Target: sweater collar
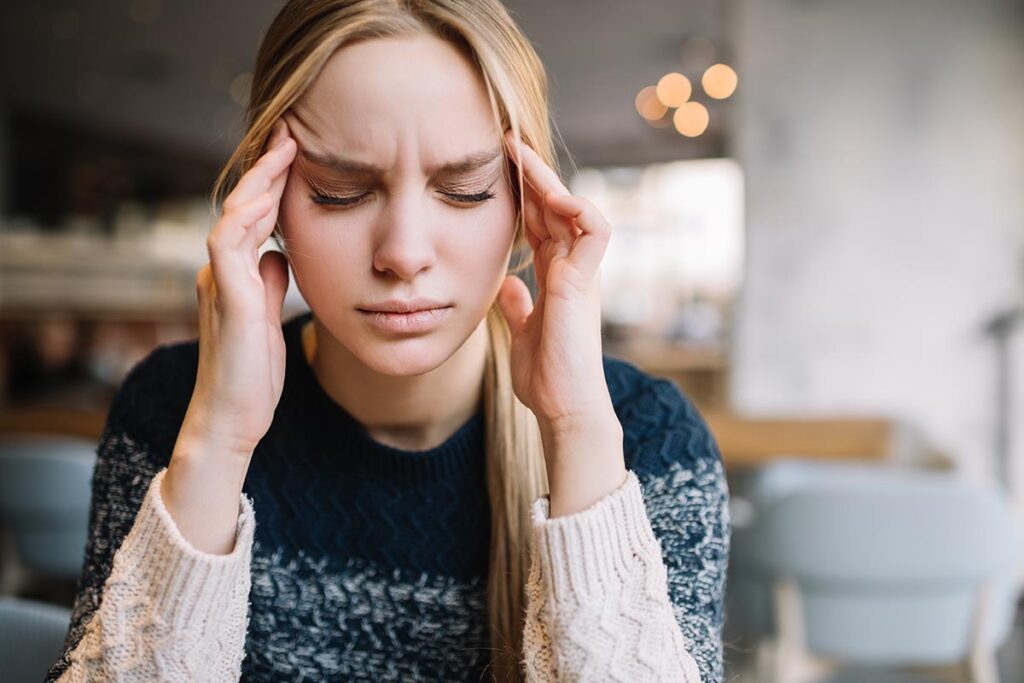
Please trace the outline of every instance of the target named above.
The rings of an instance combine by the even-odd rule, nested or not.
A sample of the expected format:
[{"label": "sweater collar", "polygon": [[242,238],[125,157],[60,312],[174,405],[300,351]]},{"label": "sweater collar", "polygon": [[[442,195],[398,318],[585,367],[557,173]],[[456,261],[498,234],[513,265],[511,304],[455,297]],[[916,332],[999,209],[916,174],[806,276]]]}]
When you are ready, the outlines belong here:
[{"label": "sweater collar", "polygon": [[350,461],[353,465],[373,470],[390,478],[413,483],[424,480],[442,478],[462,472],[469,466],[483,461],[485,426],[483,405],[444,442],[428,450],[415,451],[398,448],[376,441],[359,421],[326,393],[309,364],[303,349],[301,335],[302,328],[313,316],[309,310],[289,319],[282,325],[287,351],[285,386],[281,400],[295,408],[309,428],[308,438]]}]

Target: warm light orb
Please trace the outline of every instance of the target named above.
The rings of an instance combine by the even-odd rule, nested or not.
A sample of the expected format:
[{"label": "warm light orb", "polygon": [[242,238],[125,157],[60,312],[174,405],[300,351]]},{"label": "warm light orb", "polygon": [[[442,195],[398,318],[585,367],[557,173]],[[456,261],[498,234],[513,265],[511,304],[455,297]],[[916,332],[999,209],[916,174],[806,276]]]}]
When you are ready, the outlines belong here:
[{"label": "warm light orb", "polygon": [[718,63],[708,68],[703,75],[702,80],[702,85],[706,93],[711,97],[717,99],[724,99],[732,95],[736,88],[738,81],[738,77],[735,71],[727,65],[722,63]]},{"label": "warm light orb", "polygon": [[690,101],[685,103],[677,109],[673,117],[673,123],[677,131],[683,135],[689,137],[696,137],[702,134],[706,130],[709,120],[709,115],[707,110],[701,103],[694,101]]},{"label": "warm light orb", "polygon": [[667,107],[658,99],[655,86],[647,86],[640,90],[636,97],[635,104],[638,113],[644,118],[649,121],[655,121],[661,118],[667,111]]},{"label": "warm light orb", "polygon": [[659,81],[656,88],[657,97],[662,103],[668,107],[678,107],[687,101],[692,93],[692,86],[690,81],[683,75],[676,72],[665,74]]}]

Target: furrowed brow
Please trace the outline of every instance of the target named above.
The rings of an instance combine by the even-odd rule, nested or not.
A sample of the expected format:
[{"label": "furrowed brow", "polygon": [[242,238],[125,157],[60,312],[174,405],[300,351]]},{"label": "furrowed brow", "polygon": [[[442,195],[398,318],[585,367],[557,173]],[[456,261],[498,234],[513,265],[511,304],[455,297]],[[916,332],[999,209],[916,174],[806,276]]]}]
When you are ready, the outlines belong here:
[{"label": "furrowed brow", "polygon": [[[333,154],[323,154],[302,148],[300,153],[303,157],[312,163],[331,170],[340,174],[350,174],[380,176],[384,174],[384,169],[371,164]],[[503,153],[500,146],[492,150],[487,150],[473,153],[461,159],[428,168],[428,172],[432,175],[452,175],[468,173],[484,167]]]}]

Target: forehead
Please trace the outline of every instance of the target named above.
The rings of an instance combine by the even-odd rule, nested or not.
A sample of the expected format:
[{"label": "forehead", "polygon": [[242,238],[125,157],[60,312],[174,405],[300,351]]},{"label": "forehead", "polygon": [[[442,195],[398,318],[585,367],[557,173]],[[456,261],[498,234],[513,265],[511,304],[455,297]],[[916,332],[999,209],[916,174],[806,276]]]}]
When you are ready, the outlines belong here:
[{"label": "forehead", "polygon": [[322,154],[339,154],[387,168],[410,163],[430,168],[481,150],[496,147],[500,139],[483,82],[471,64],[453,45],[433,36],[419,35],[410,37],[372,39],[345,46],[333,54],[303,97],[295,104],[289,121],[300,147]]}]

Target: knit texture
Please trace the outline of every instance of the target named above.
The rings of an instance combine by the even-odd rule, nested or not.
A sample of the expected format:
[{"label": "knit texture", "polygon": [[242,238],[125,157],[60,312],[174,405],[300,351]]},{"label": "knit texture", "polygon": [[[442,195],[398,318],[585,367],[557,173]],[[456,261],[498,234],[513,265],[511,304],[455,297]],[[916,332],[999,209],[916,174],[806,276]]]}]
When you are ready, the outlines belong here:
[{"label": "knit texture", "polygon": [[111,574],[106,582],[102,604],[88,624],[73,657],[76,663],[65,672],[62,681],[238,681],[247,624],[247,603],[250,586],[249,559],[255,521],[251,504],[245,500],[239,514],[234,549],[227,555],[212,555],[196,549],[182,536],[158,493],[165,469],[153,479],[133,527],[114,558]]},{"label": "knit texture", "polygon": [[700,676],[667,600],[667,579],[659,545],[648,521],[639,482],[634,472],[630,471],[621,487],[585,510],[550,520],[550,497],[542,497],[532,505],[533,533],[530,573],[526,588],[527,608],[524,636],[526,681],[673,681],[700,682]]},{"label": "knit texture", "polygon": [[[116,680],[487,680],[486,578],[490,514],[486,496],[482,408],[436,449],[409,452],[378,443],[320,387],[302,352],[299,332],[308,312],[284,323],[288,353],[285,386],[272,426],[254,453],[243,491],[234,551],[225,557],[204,554],[185,543],[159,498],[158,478],[168,463],[194,384],[198,360],[197,341],[161,346],[131,370],[114,401],[99,444],[86,555],[64,651],[49,672],[51,682],[65,673]],[[681,680],[722,681],[722,602],[729,544],[728,493],[717,446],[697,411],[672,382],[648,375],[626,361],[604,356],[604,369],[616,414],[623,426],[627,481],[586,511],[548,521],[546,496],[536,500],[523,665],[532,680]]]}]

